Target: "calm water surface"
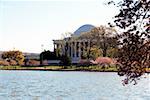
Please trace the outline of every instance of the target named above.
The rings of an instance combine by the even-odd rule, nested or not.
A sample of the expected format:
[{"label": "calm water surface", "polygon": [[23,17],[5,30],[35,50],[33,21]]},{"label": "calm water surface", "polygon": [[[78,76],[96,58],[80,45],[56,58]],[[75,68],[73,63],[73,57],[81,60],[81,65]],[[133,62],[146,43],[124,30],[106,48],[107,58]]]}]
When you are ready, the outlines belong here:
[{"label": "calm water surface", "polygon": [[146,75],[147,78],[143,78],[139,81],[137,85],[133,85],[123,86],[121,82],[122,79],[115,73],[111,73],[89,72],[62,72],[40,71],[0,71],[0,100],[150,100],[150,76]]}]

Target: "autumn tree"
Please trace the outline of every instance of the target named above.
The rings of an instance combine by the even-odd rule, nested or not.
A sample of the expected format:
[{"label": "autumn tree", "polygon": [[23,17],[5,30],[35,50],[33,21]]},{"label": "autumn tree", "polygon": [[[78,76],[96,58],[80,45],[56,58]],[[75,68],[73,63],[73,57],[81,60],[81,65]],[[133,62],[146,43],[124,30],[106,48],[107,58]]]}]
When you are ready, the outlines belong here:
[{"label": "autumn tree", "polygon": [[9,60],[9,64],[12,66],[18,65],[16,64],[18,63],[14,60]]},{"label": "autumn tree", "polygon": [[[120,64],[118,67],[118,74],[121,76],[125,76],[124,83],[127,84],[131,82],[135,82],[133,83],[136,84],[136,82],[139,78],[142,75],[146,72],[146,68],[150,66],[148,63],[149,61],[150,63],[150,0],[120,0],[120,2],[116,3],[112,1],[109,2],[109,4],[113,4],[118,6],[120,10],[118,14],[115,16],[114,20],[114,24],[117,28],[118,26],[122,32],[119,36],[120,43],[118,55],[118,61]],[[112,24],[109,25],[113,26]]]},{"label": "autumn tree", "polygon": [[9,66],[10,65],[8,61],[4,60],[0,60],[0,66]]},{"label": "autumn tree", "polygon": [[108,49],[113,48],[117,48],[117,41],[116,34],[117,34],[115,30],[115,29],[109,27],[103,26],[99,26],[101,27],[96,27],[91,30],[90,32],[82,33],[80,37],[78,38],[80,39],[84,39],[88,40],[90,44],[89,43],[90,47],[89,45],[90,48],[88,50],[88,54],[86,54],[90,56],[88,57],[90,57],[92,48],[94,47],[95,49],[95,47],[99,49],[101,49],[103,57],[107,56],[107,53]]},{"label": "autumn tree", "polygon": [[17,50],[18,51],[11,51],[3,52],[2,54],[2,58],[6,60],[12,64],[13,65],[14,65],[16,61],[17,65],[22,65],[24,60],[24,56],[22,52]]}]

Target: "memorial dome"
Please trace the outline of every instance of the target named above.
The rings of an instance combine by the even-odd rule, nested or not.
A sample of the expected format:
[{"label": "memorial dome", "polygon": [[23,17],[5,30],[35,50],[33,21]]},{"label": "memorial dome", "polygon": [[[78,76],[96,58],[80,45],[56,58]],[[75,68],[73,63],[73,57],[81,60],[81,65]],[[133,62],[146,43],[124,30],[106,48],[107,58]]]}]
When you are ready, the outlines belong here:
[{"label": "memorial dome", "polygon": [[88,24],[84,24],[86,25],[83,25],[77,29],[74,33],[75,36],[79,36],[80,34],[84,32],[88,32],[92,30],[90,29],[93,29],[95,26]]}]

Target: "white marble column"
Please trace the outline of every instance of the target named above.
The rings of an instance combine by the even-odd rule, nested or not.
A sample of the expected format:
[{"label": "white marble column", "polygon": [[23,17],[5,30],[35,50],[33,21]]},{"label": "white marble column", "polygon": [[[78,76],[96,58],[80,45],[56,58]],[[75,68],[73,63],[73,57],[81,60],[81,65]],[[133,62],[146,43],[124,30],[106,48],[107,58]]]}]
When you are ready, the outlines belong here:
[{"label": "white marble column", "polygon": [[68,56],[70,56],[70,45],[69,47],[70,43],[68,41],[68,44],[67,49],[68,47],[67,52]]},{"label": "white marble column", "polygon": [[72,41],[71,43],[71,57],[73,57],[74,50],[74,46]]},{"label": "white marble column", "polygon": [[66,52],[66,50],[65,52],[66,48],[66,44],[62,44],[63,54],[64,56]]},{"label": "white marble column", "polygon": [[72,57],[72,52],[71,54],[72,47],[72,43],[70,41],[69,46],[69,56]]},{"label": "white marble column", "polygon": [[76,41],[76,57],[79,57],[79,43],[80,42]]},{"label": "white marble column", "polygon": [[54,52],[56,48],[56,44],[54,42]]},{"label": "white marble column", "polygon": [[79,50],[78,55],[79,53],[79,58],[81,58],[81,42],[79,40]]},{"label": "white marble column", "polygon": [[90,41],[88,41],[88,48],[87,50],[89,53],[90,49]]},{"label": "white marble column", "polygon": [[85,40],[83,42],[83,55],[86,50],[86,47]]},{"label": "white marble column", "polygon": [[77,45],[75,40],[74,45],[74,56],[76,59],[76,50],[77,52],[76,48],[77,49],[76,45]]},{"label": "white marble column", "polygon": [[[67,41],[66,44],[65,52],[69,57],[69,43]],[[67,49],[66,50],[66,48],[67,48]]]}]

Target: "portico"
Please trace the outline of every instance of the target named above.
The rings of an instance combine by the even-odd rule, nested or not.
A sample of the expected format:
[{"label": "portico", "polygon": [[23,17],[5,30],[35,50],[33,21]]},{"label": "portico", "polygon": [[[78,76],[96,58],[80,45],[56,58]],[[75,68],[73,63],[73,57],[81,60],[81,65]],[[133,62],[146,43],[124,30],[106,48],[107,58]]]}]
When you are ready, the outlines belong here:
[{"label": "portico", "polygon": [[87,51],[89,48],[89,42],[86,40],[74,40],[76,41],[68,40],[69,41],[61,40],[54,40],[54,49],[55,53],[57,49],[58,50],[60,55],[64,55],[67,54],[70,58],[71,56],[72,63],[78,63],[81,58],[82,58],[84,51]]},{"label": "portico", "polygon": [[82,33],[86,32],[90,32],[95,26],[89,24],[85,24],[87,25],[84,25],[78,28],[71,37],[65,38],[61,40],[53,40],[54,46],[54,52],[57,52],[55,51],[59,52],[60,55],[64,55],[67,54],[71,59],[72,63],[78,63],[83,56],[85,51],[88,51],[90,48],[90,42],[88,40],[84,39],[77,39],[80,35]]}]

